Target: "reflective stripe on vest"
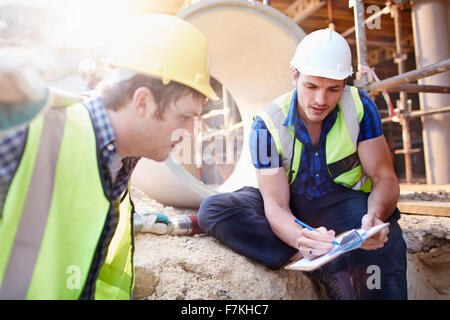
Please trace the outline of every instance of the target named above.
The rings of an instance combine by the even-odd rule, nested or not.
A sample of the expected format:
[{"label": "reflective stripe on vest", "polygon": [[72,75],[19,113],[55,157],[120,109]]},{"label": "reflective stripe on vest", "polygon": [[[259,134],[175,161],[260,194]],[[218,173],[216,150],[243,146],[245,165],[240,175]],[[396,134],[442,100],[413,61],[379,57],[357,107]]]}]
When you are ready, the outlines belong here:
[{"label": "reflective stripe on vest", "polygon": [[[294,92],[294,90],[280,97],[273,102],[261,112],[258,114],[264,121],[273,139],[278,152],[282,157],[282,165],[284,168],[290,182],[294,181],[297,174],[297,170],[291,170],[291,167],[298,168],[300,163],[300,157],[303,146],[298,139],[294,139],[294,130],[292,126],[284,126],[283,123],[288,114],[290,105]],[[294,149],[299,152],[292,155]]]},{"label": "reflective stripe on vest", "polygon": [[105,262],[100,271],[96,284],[95,299],[100,300],[127,300],[131,298],[130,294],[134,286],[134,270],[133,257],[134,253],[131,244],[134,240],[132,226],[132,215],[133,209],[130,197],[130,183],[127,192],[120,206],[119,220],[115,234],[109,246]]},{"label": "reflective stripe on vest", "polygon": [[[357,152],[357,141],[359,133],[359,124],[364,114],[364,109],[357,88],[349,86],[345,86],[343,93],[338,103],[338,113],[336,121],[326,138],[326,161],[329,175],[335,183],[344,185],[349,188],[356,190],[362,190],[369,193],[371,189],[371,182],[362,169]],[[258,114],[264,121],[273,139],[279,153],[282,157],[283,166],[285,170],[290,184],[294,181],[299,169],[302,149],[302,144],[299,140],[294,138],[294,130],[293,126],[284,126],[283,123],[287,116],[294,90],[278,98]]]},{"label": "reflective stripe on vest", "polygon": [[[66,115],[65,112],[51,112],[46,117],[43,126],[41,120],[35,130],[30,129],[29,138],[38,140],[40,132],[42,136],[39,148],[32,151],[33,155],[27,154],[23,155],[36,157],[34,169],[31,173],[31,178],[29,184],[29,190],[36,190],[36,192],[19,191],[27,195],[23,205],[22,214],[18,223],[15,239],[12,245],[9,260],[3,278],[0,294],[1,299],[25,299],[39,252],[39,248],[42,241],[51,203],[51,196],[45,196],[53,194],[55,170],[61,143]],[[2,225],[2,242],[13,240],[4,238],[3,234],[7,232],[5,225],[11,217],[6,202]],[[6,266],[2,262],[2,267]]]},{"label": "reflective stripe on vest", "polygon": [[[111,204],[104,195],[97,160],[96,140],[89,114],[85,107],[80,104],[65,108],[56,108],[30,123],[26,145],[22,158],[7,195],[0,224],[0,298],[19,299],[77,299],[83,291],[97,245]],[[109,275],[102,275],[112,287],[117,287],[131,279],[133,274],[128,265],[132,265],[130,236],[123,236],[123,232],[116,232],[111,240],[119,244],[108,248],[108,257],[113,257],[105,262],[101,270],[107,269],[107,261],[120,261],[123,265],[121,276],[115,276],[113,281]],[[123,203],[127,208],[118,221],[128,218],[128,227],[123,228],[124,232],[131,232],[129,194]],[[107,296],[111,298],[125,298],[123,292]],[[132,284],[128,281],[125,292],[130,296]],[[116,257],[126,251],[126,258]],[[121,265],[117,263],[114,268],[119,269]]]}]

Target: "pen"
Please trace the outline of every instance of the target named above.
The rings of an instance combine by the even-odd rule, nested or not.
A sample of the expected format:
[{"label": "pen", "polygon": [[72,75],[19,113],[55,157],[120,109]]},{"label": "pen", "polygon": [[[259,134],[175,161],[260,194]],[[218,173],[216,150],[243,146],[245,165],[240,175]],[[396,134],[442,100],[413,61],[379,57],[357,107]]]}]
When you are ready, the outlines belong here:
[{"label": "pen", "polygon": [[[305,223],[296,218],[295,221],[295,222],[304,227],[308,229],[308,230],[320,232],[317,229],[313,228]],[[332,243],[339,246],[339,243],[337,241],[333,241]]]}]

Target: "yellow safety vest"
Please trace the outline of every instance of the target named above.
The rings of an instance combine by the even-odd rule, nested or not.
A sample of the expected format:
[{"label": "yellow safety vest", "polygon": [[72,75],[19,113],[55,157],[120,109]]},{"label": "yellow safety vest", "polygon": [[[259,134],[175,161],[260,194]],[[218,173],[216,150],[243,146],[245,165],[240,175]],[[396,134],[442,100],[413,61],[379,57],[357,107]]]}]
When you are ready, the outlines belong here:
[{"label": "yellow safety vest", "polygon": [[21,160],[9,189],[0,219],[0,299],[78,299],[83,291],[90,271],[93,259],[108,213],[119,215],[119,221],[113,237],[109,245],[107,255],[96,279],[95,299],[130,299],[134,283],[132,209],[129,190],[115,203],[111,203],[104,194],[98,163],[96,140],[90,116],[86,108],[81,103],[65,108],[56,108],[32,121],[29,126],[26,145]]},{"label": "yellow safety vest", "polygon": [[[365,173],[360,162],[357,151],[357,140],[359,133],[359,124],[364,114],[364,110],[363,105],[356,87],[345,86],[343,93],[338,103],[338,112],[336,122],[330,130],[326,138],[326,161],[328,174],[334,182],[355,190],[361,190],[367,193],[371,191],[371,180]],[[290,186],[295,179],[300,167],[301,154],[303,145],[295,136],[293,126],[284,126],[283,124],[288,114],[292,98],[295,90],[292,91],[276,99],[258,114],[265,123],[272,137],[279,154],[282,156],[282,163],[287,175]]]}]

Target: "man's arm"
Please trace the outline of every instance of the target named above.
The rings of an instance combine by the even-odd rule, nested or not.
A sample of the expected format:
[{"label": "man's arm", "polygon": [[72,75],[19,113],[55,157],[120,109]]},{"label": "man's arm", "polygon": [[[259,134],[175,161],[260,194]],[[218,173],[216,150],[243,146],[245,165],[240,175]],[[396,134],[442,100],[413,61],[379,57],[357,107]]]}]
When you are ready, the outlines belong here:
[{"label": "man's arm", "polygon": [[[380,224],[387,220],[394,210],[400,194],[398,182],[393,166],[389,149],[386,141],[383,135],[372,139],[361,141],[358,145],[358,153],[362,166],[372,181],[372,190],[368,200],[368,209],[367,213],[362,220],[362,227],[368,229],[373,226]],[[388,230],[386,229],[367,241],[362,248],[369,250],[382,247],[387,240],[387,236]]]},{"label": "man's arm", "polygon": [[[300,251],[303,256],[310,257],[321,255],[326,253],[334,246],[331,242],[335,240],[335,235],[334,231],[328,231],[323,227],[316,229],[320,232],[311,231],[304,228],[295,223],[295,217],[292,213],[289,206],[290,194],[289,187],[284,169],[281,167],[280,168],[264,169],[257,169],[256,174],[260,191],[264,200],[265,214],[274,233],[284,242],[290,246]],[[312,255],[310,250],[312,248]]]},{"label": "man's arm", "polygon": [[274,233],[284,242],[294,248],[297,248],[298,237],[302,227],[294,223],[295,218],[290,209],[289,204],[290,196],[289,187],[284,169],[281,166],[280,168],[264,169],[257,169],[256,174],[259,188],[264,200],[264,205],[266,216]]}]

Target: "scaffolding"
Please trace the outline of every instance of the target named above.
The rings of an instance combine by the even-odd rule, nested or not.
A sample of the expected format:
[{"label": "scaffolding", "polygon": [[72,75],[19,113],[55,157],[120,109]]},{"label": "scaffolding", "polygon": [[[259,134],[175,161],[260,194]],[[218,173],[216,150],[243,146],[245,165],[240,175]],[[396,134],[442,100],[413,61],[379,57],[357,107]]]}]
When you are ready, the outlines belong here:
[{"label": "scaffolding", "polygon": [[[401,125],[403,148],[394,150],[394,154],[404,154],[406,183],[413,182],[412,154],[420,152],[421,148],[412,148],[410,129],[410,121],[420,117],[449,112],[450,106],[442,107],[429,110],[419,110],[413,111],[407,97],[407,93],[433,93],[446,94],[450,93],[450,86],[422,85],[412,82],[440,73],[450,70],[450,59],[445,60],[407,72],[405,68],[405,62],[407,58],[407,52],[403,48],[410,39],[403,36],[401,28],[402,24],[400,11],[405,4],[411,0],[396,0],[387,2],[384,8],[366,18],[364,14],[364,0],[349,0],[349,7],[353,8],[354,20],[354,26],[340,34],[345,37],[354,33],[356,47],[358,68],[356,73],[355,86],[365,91],[373,97],[381,93],[388,106],[388,116],[382,118],[382,123],[394,122]],[[367,44],[371,42],[366,39],[365,26],[381,16],[390,14],[394,21],[395,37],[394,61],[397,65],[397,75],[387,79],[379,80],[374,71],[368,64]],[[328,27],[334,30],[335,26],[333,15],[332,0],[296,0],[288,8],[285,13],[292,20],[298,24],[326,4],[328,13]],[[203,136],[199,135],[196,142],[197,146],[204,140],[213,136],[220,135],[229,136],[232,132],[242,128],[242,123],[233,123],[229,116],[229,105],[226,88],[223,88],[223,110],[212,110],[209,114],[200,116],[199,121],[218,116],[224,116],[224,127],[219,130],[210,128],[202,124],[207,133]],[[399,92],[399,98],[395,109],[387,92]],[[201,156],[196,160],[197,178],[201,180],[202,172],[202,161]],[[233,151],[228,149],[232,146],[226,145],[227,159]],[[219,169],[224,180],[228,174],[224,173],[223,167]],[[270,1],[263,1],[265,5],[270,5]]]},{"label": "scaffolding", "polygon": [[[406,95],[407,92],[435,93],[446,94],[450,93],[450,87],[446,86],[436,86],[415,84],[411,83],[417,80],[450,70],[450,58],[421,68],[419,68],[405,73],[405,65],[406,55],[403,50],[403,36],[401,30],[401,18],[400,11],[403,5],[410,1],[400,0],[388,2],[385,8],[364,20],[364,4],[362,0],[350,0],[348,5],[353,6],[355,27],[348,30],[341,35],[346,36],[350,34],[354,31],[355,33],[358,67],[358,71],[356,77],[355,86],[365,90],[372,96],[382,93],[388,105],[392,105],[385,91],[400,92],[400,98],[397,104],[396,113],[391,106],[389,110],[389,116],[381,120],[384,123],[392,121],[400,124],[402,128],[403,149],[395,150],[395,154],[404,154],[406,182],[410,184],[413,180],[411,155],[420,151],[420,149],[411,147],[411,139],[409,122],[416,118],[450,111],[450,106],[443,107],[430,110],[412,111]],[[398,67],[398,75],[379,81],[375,81],[374,76],[373,69],[367,66],[367,40],[365,34],[365,24],[384,14],[390,13],[394,20],[396,49],[394,60]]]},{"label": "scaffolding", "polygon": [[[202,181],[203,172],[202,171],[203,164],[202,151],[202,143],[218,136],[225,136],[225,163],[223,163],[222,155],[214,152],[215,163],[223,181],[225,181],[234,169],[235,159],[235,138],[236,132],[243,129],[244,125],[243,121],[235,121],[232,116],[232,105],[236,103],[229,100],[233,99],[225,86],[222,86],[222,97],[218,104],[222,104],[222,109],[214,109],[203,115],[197,116],[195,120],[199,123],[199,127],[195,134],[195,162],[196,176],[198,180]],[[223,127],[220,129],[210,127],[204,120],[222,116],[223,116]],[[204,129],[206,133],[202,133]]]}]

